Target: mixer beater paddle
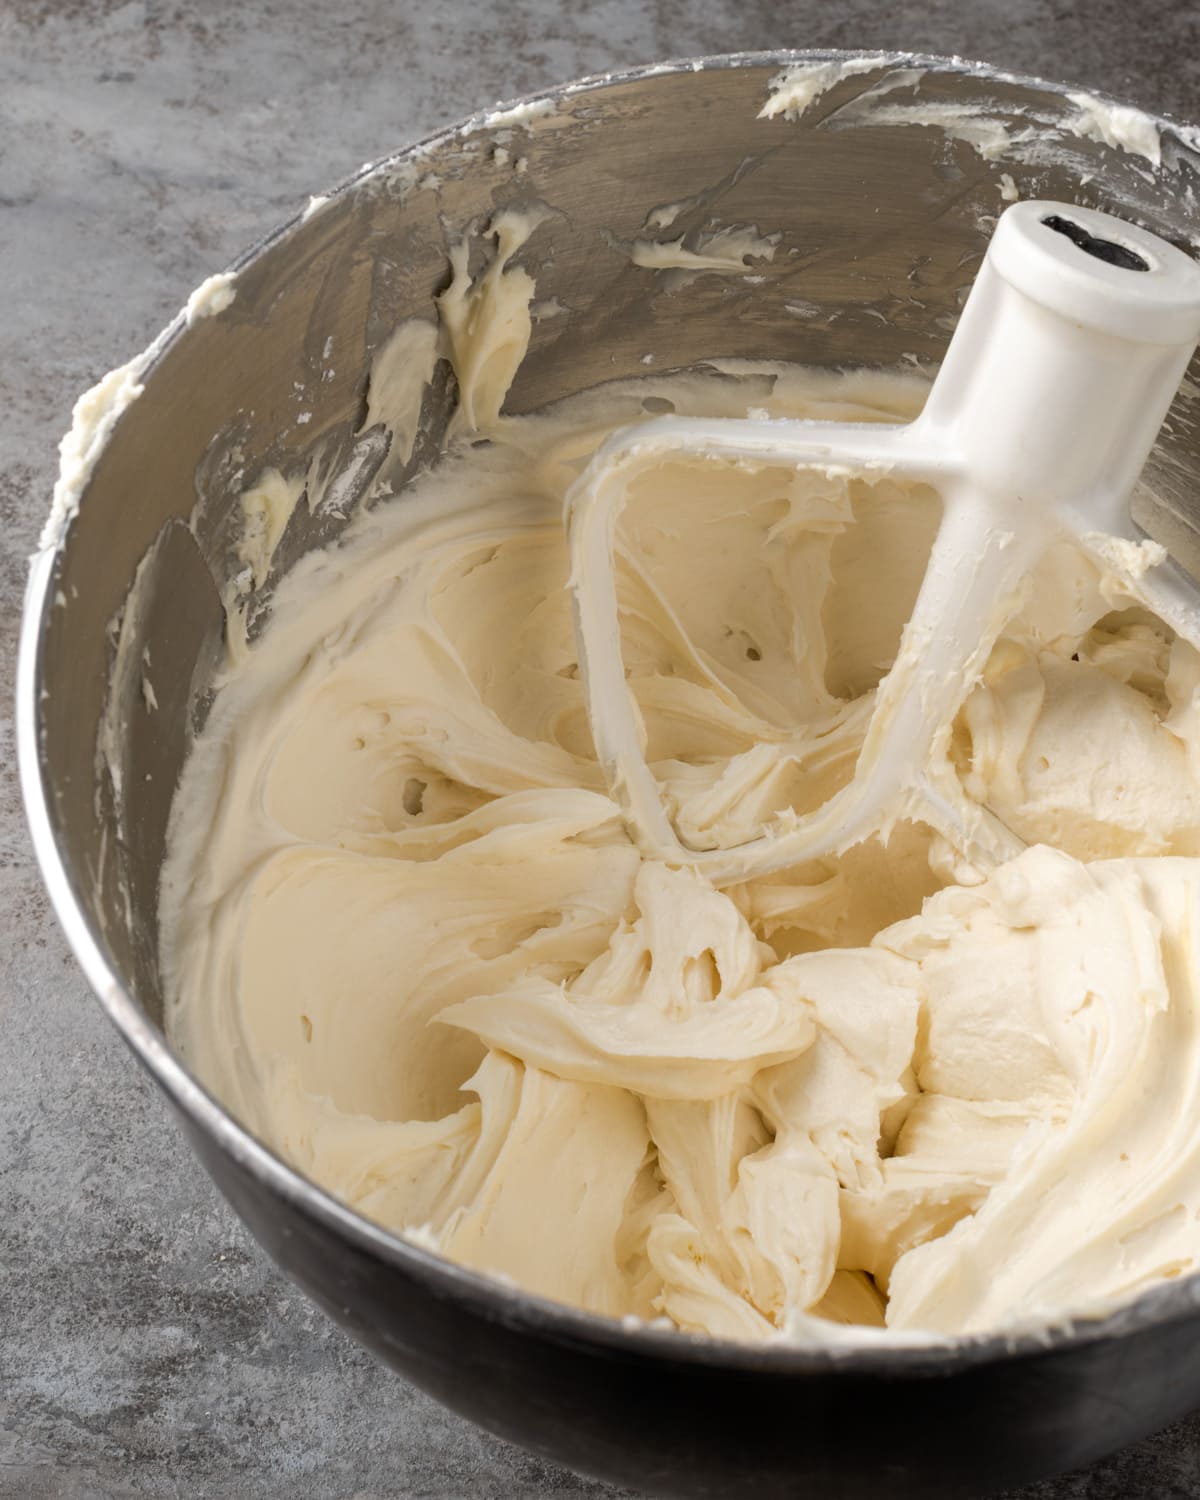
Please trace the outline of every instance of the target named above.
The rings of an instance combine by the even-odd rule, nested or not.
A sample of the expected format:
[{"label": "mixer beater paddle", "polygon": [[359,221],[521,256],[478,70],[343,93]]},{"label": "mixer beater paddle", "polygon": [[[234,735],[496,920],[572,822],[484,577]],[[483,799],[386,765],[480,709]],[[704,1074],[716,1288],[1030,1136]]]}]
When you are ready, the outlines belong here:
[{"label": "mixer beater paddle", "polygon": [[[944,754],[954,719],[1009,618],[1019,609],[1035,562],[1055,536],[1069,536],[1096,558],[1112,560],[1113,546],[1146,541],[1129,516],[1129,498],[1200,336],[1200,265],[1155,234],[1101,212],[1046,201],[1013,204],[1000,220],[921,415],[908,424],[661,417],[618,430],[601,446],[566,498],[572,592],[581,675],[598,758],[633,839],[651,857],[696,866],[717,883],[750,878],[845,849],[906,816],[920,817],[972,861],[989,866],[1020,850],[1020,841],[964,793]],[[942,519],[896,661],[879,686],[852,779],[812,813],[787,813],[757,837],[730,848],[690,848],[675,831],[643,749],[639,714],[622,661],[614,560],[616,523],[637,475],[678,457],[928,483],[943,499]],[[1172,564],[1144,567],[1151,555],[1142,551],[1129,575],[1129,589],[1175,631],[1200,647],[1200,591]]]}]

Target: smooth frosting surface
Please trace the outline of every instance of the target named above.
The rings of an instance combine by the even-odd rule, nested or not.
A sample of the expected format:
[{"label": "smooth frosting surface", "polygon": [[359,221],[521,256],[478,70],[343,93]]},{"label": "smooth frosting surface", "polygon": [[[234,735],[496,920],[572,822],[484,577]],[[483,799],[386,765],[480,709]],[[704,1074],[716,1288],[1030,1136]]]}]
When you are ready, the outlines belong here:
[{"label": "smooth frosting surface", "polygon": [[[490,445],[460,448],[397,500],[367,511],[340,546],[305,558],[279,586],[261,638],[237,645],[177,798],[162,904],[170,1034],[191,1065],[238,1117],[290,1161],[365,1214],[463,1263],[587,1309],[737,1339],[956,1335],[1105,1310],[1150,1283],[1194,1269],[1200,1246],[1200,930],[1200,656],[1132,602],[1131,586],[1065,542],[1052,547],[956,723],[944,755],[965,789],[1030,847],[984,871],[912,821],[833,857],[719,889],[694,871],[644,859],[630,841],[592,753],[569,601],[563,495],[606,432],[669,406],[682,413],[896,420],[913,415],[926,388],[915,378],[751,370],[616,385],[533,418],[502,418],[502,396],[528,342],[532,279],[508,267],[517,231],[502,222],[485,280],[469,283],[464,260],[441,309],[470,427],[486,429]],[[896,482],[675,462],[643,481],[619,528],[622,651],[666,808],[689,842],[733,846],[782,813],[815,807],[851,776],[877,684],[895,658],[939,514],[937,496]],[[380,355],[369,414],[413,442],[412,368],[436,357],[432,325],[412,324]],[[258,584],[305,484],[272,472],[247,495],[245,560]]]}]

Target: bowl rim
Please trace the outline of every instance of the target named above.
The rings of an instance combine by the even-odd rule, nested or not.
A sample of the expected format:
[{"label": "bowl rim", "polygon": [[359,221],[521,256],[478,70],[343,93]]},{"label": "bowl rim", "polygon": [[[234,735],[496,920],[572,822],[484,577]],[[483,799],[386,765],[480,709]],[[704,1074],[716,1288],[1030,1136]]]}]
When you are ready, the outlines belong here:
[{"label": "bowl rim", "polygon": [[[783,1377],[845,1375],[850,1378],[940,1376],[1016,1359],[1065,1352],[1181,1320],[1200,1311],[1200,1272],[1152,1287],[1104,1316],[1064,1316],[1003,1332],[909,1341],[899,1331],[874,1342],[807,1343],[781,1338],[757,1345],[595,1314],[527,1292],[499,1278],[461,1266],[368,1219],[294,1168],[239,1123],[177,1057],[105,953],[103,938],[91,921],[62,848],[40,752],[44,650],[54,598],[56,567],[71,528],[68,523],[30,558],[21,622],[16,677],[16,737],[19,778],[35,856],[56,917],[92,991],[134,1054],[181,1114],[253,1180],[361,1250],[486,1320],[561,1345],[585,1346],[612,1356]],[[739,52],[641,65],[591,75],[476,111],[362,167],[319,196],[327,202],[345,196],[373,175],[414,162],[466,136],[507,127],[499,116],[655,78],[727,69],[775,69],[870,59],[882,70],[900,66],[1018,86],[1061,101],[1076,87],[999,69],[982,62],[913,51],[817,48]],[[232,262],[235,275],[296,229],[309,216],[309,208],[271,230]],[[139,379],[146,377],[188,326],[182,309],[141,356]],[[1194,128],[1152,111],[1141,111],[1159,128],[1186,140]],[[1099,90],[1093,97],[1119,104]]]}]

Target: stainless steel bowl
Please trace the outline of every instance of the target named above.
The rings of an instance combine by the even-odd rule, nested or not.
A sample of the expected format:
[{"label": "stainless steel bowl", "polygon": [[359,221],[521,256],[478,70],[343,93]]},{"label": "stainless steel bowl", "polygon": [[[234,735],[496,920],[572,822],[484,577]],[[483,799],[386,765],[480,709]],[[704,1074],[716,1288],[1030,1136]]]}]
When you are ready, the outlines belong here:
[{"label": "stainless steel bowl", "polygon": [[[253,250],[239,266],[236,303],[220,317],[168,329],[86,487],[77,519],[32,560],[19,669],[19,745],[24,790],[40,863],[62,925],[103,1006],[168,1096],[206,1167],[267,1251],[336,1319],[388,1363],[476,1422],[577,1469],[669,1495],[948,1495],[977,1493],[1087,1461],[1200,1404],[1200,1278],[1177,1281],[1107,1320],[1020,1338],[975,1340],[949,1349],[843,1352],[744,1347],[620,1326],[536,1299],[450,1265],[368,1223],[293,1170],[242,1129],[175,1059],[162,1034],[155,900],[170,802],[222,634],[218,585],[227,577],[240,474],[300,463],[318,441],[360,480],[389,459],[357,434],[370,355],[401,318],[432,315],[432,298],[447,281],[447,239],[506,204],[539,200],[555,209],[524,251],[543,297],[571,310],[538,323],[508,407],[520,412],[599,381],[685,365],[720,357],[779,358],[833,366],[937,361],[1002,202],[1002,173],[1022,195],[1075,200],[1130,217],[1183,244],[1198,227],[1191,195],[1199,161],[1189,131],[1160,121],[1163,165],[1065,128],[1078,111],[1060,88],[942,59],[880,58],[835,84],[796,121],[757,118],[772,79],[785,65],[845,61],[830,54],[746,55],[611,75],[556,91],[549,109],[473,118],[383,162]],[[671,233],[697,229],[711,216],[783,235],[761,285],[709,276],[670,291],[621,253],[655,206],[687,201]],[[1193,529],[1187,505],[1200,480],[1200,434],[1182,400],[1149,468],[1151,525],[1185,549]],[[112,675],[118,642],[152,652],[157,711]],[[299,509],[280,553],[284,568],[340,524]],[[430,396],[428,434],[397,481],[434,456],[454,396],[449,382]],[[996,160],[968,140],[972,120],[1003,128]],[[917,124],[912,107],[944,106],[940,124]],[[1050,149],[1018,143],[1035,121]],[[295,426],[297,382],[312,420]]]}]

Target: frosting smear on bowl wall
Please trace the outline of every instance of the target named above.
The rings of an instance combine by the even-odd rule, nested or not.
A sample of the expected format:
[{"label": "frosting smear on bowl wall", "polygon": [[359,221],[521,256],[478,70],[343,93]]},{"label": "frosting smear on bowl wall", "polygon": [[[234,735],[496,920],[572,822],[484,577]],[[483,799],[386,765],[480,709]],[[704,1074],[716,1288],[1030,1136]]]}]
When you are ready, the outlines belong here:
[{"label": "frosting smear on bowl wall", "polygon": [[[1001,821],[1021,852],[983,866],[911,816],[837,853],[757,877],[716,877],[639,852],[595,757],[580,674],[563,514],[567,491],[607,434],[655,412],[899,422],[918,413],[928,387],[918,376],[743,365],[613,384],[521,418],[503,414],[504,397],[529,344],[534,277],[511,260],[538,219],[508,210],[493,223],[491,256],[474,278],[461,248],[434,324],[406,323],[377,356],[366,410],[411,454],[424,388],[440,358],[452,363],[461,394],[448,456],[395,499],[365,506],[337,545],[305,556],[277,585],[264,626],[249,640],[244,593],[262,583],[293,507],[315,501],[306,475],[269,474],[245,494],[244,578],[228,595],[229,657],[177,794],[162,889],[162,952],[171,1039],[218,1097],[277,1152],[364,1214],[464,1264],[585,1309],[727,1338],[854,1341],[972,1334],[1101,1313],[1156,1282],[1194,1270],[1200,1253],[1200,654],[1138,602],[1145,555],[1053,542],[936,755],[967,797]],[[879,683],[897,658],[941,512],[934,490],[887,477],[669,458],[642,475],[616,529],[622,660],[665,811],[690,847],[729,850],[826,802],[853,774]]]}]

